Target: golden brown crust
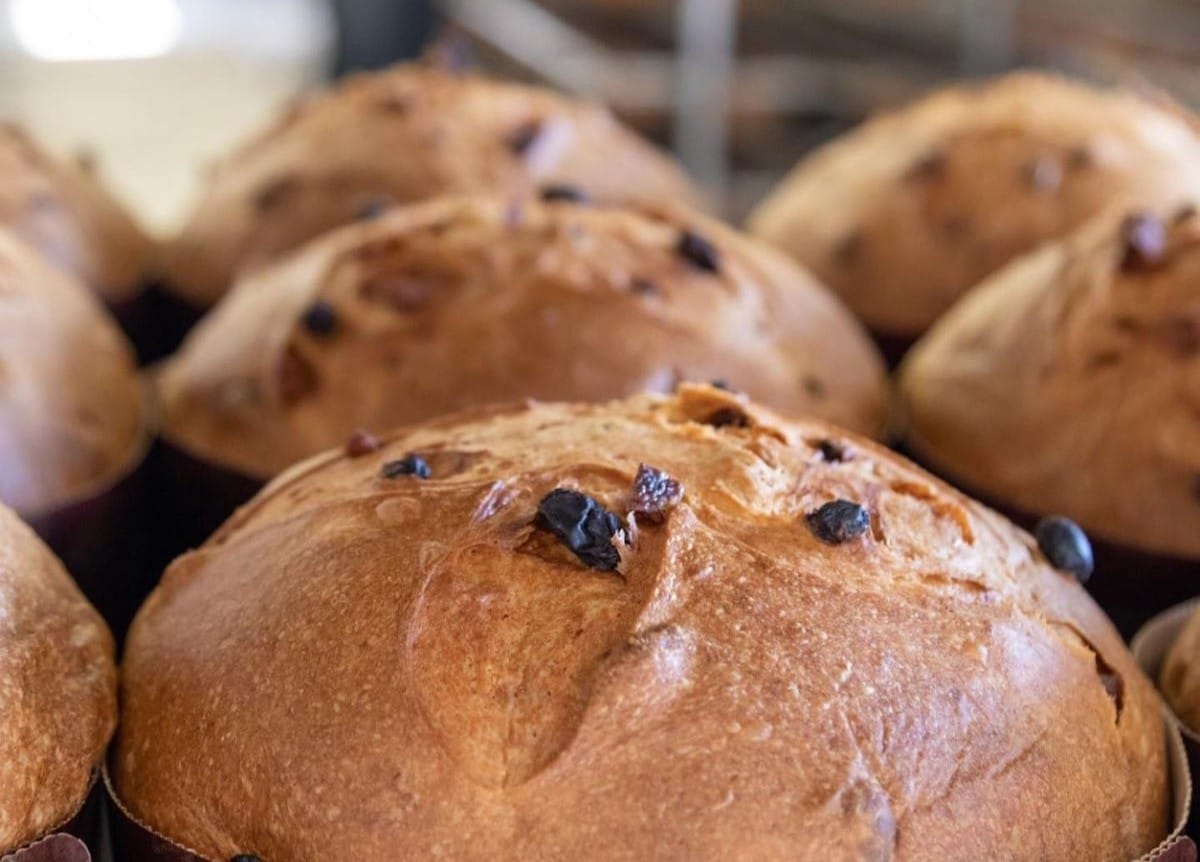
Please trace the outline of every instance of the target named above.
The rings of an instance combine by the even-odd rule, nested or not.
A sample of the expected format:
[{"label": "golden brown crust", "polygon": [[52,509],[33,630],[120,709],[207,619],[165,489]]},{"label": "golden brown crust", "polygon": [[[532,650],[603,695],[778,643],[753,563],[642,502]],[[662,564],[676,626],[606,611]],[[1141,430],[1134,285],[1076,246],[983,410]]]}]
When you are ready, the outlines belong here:
[{"label": "golden brown crust", "polygon": [[[157,378],[165,439],[193,454],[253,476],[268,477],[289,464],[342,441],[354,428],[385,429],[475,404],[524,398],[599,401],[648,389],[669,391],[679,379],[722,380],[790,414],[815,413],[871,435],[883,431],[886,398],[881,362],[858,324],[810,276],[772,250],[702,217],[679,210],[638,210],[474,196],[394,209],[377,220],[347,227],[315,242],[288,260],[247,279],[197,329]],[[706,269],[678,248],[688,234],[695,246],[712,246],[717,272]],[[309,332],[302,319],[314,305],[332,315],[332,332]]]},{"label": "golden brown crust", "polygon": [[274,124],[218,165],[182,234],[166,249],[169,286],[194,306],[210,306],[228,289],[237,271],[252,268],[332,228],[352,221],[375,202],[410,203],[443,194],[483,191],[526,192],[548,183],[567,183],[584,189],[599,199],[697,202],[698,194],[674,162],[617,122],[606,109],[541,88],[406,63],[377,74],[352,76],[335,89],[300,102]]},{"label": "golden brown crust", "polygon": [[[675,397],[647,396],[606,405],[538,405],[488,409],[396,432],[378,452],[351,458],[334,451],[289,470],[229,521],[208,544],[176,561],[133,623],[124,668],[122,728],[115,759],[117,789],[135,816],[215,860],[250,851],[265,859],[390,858],[736,858],[940,860],[950,858],[1129,860],[1154,845],[1165,833],[1167,793],[1162,723],[1156,694],[1106,619],[1072,578],[1048,568],[1028,536],[882,448],[820,422],[788,422],[717,389],[685,385]],[[636,516],[616,573],[591,570],[534,521],[539,500],[556,486],[580,489],[623,518],[630,509],[634,474],[644,461],[682,482],[683,498],[660,520]],[[861,503],[872,513],[867,533],[837,546],[824,543],[806,526],[806,514],[836,497]],[[381,465],[413,452],[425,458],[431,478],[381,478]]]},{"label": "golden brown crust", "polygon": [[82,805],[116,723],[116,680],[112,638],[98,614],[90,607],[52,552],[9,509],[0,505],[0,789],[0,856],[64,823]]},{"label": "golden brown crust", "polygon": [[58,267],[85,282],[109,305],[131,301],[143,286],[149,274],[154,247],[133,220],[93,177],[74,164],[54,157],[37,145],[28,135],[12,124],[0,124],[0,226],[13,231]]},{"label": "golden brown crust", "polygon": [[1121,200],[1168,207],[1200,192],[1200,141],[1194,119],[1176,106],[1122,90],[1106,90],[1047,74],[1020,72],[977,85],[942,89],[909,106],[876,118],[806,158],[750,218],[750,230],[792,253],[834,289],[874,332],[915,338],[973,284],[1013,258],[1070,231],[1105,206]]},{"label": "golden brown crust", "polygon": [[1193,732],[1200,733],[1200,611],[1191,615],[1186,624],[1168,651],[1159,673],[1159,688],[1175,713]]},{"label": "golden brown crust", "polygon": [[143,454],[148,436],[144,402],[131,347],[97,300],[73,278],[49,265],[21,242],[0,229],[0,499],[28,517],[56,509],[106,488],[129,472]]},{"label": "golden brown crust", "polygon": [[908,356],[898,377],[902,435],[920,458],[989,498],[1033,514],[1063,513],[1105,539],[1148,553],[1200,560],[1200,217],[1171,217],[1155,222],[1163,229],[1161,255],[1154,263],[1141,264],[1128,246],[1125,209],[1103,214],[1066,239],[1013,263],[977,287],[935,326]]}]

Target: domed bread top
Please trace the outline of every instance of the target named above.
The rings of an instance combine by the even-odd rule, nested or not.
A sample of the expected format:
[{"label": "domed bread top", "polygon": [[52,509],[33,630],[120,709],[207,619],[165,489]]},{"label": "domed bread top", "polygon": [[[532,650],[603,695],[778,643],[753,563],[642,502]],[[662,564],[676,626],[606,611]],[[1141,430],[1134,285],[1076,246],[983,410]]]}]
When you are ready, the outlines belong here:
[{"label": "domed bread top", "polygon": [[380,430],[482,403],[525,398],[598,401],[646,390],[670,391],[680,379],[719,380],[790,413],[816,413],[872,435],[882,432],[886,389],[877,353],[853,318],[807,274],[778,253],[707,219],[677,209],[631,210],[550,200],[475,197],[444,199],[399,209],[321,238],[284,262],[248,278],[201,324],[157,378],[166,439],[190,453],[250,475],[267,478],[290,463],[342,442],[355,427]]},{"label": "domed bread top", "polygon": [[569,184],[599,199],[697,202],[699,195],[673,161],[616,121],[605,108],[542,88],[417,65],[399,65],[381,73],[353,76],[332,91],[304,100],[216,167],[187,225],[166,253],[170,286],[192,305],[210,306],[227,290],[238,270],[257,265],[329,229],[370,215],[391,203],[417,202],[440,194],[482,191],[527,192],[546,184]]},{"label": "domed bread top", "polygon": [[1029,536],[876,445],[818,421],[787,422],[722,390],[684,385],[675,397],[647,396],[605,405],[534,405],[479,409],[384,436],[379,445],[325,454],[283,473],[198,550],[176,560],[133,624],[125,659],[122,728],[114,762],[119,793],[136,817],[214,860],[242,853],[288,860],[410,858],[946,859],[963,858],[1129,860],[1154,845],[1166,831],[1163,717],[1156,694],[1102,614],[1072,577],[1049,568]]},{"label": "domed bread top", "polygon": [[116,723],[116,674],[113,661],[113,641],[98,614],[89,606],[52,552],[8,509],[0,505],[0,789],[0,855],[21,846],[66,822],[83,803]]},{"label": "domed bread top", "polygon": [[1200,613],[1193,613],[1169,650],[1160,670],[1159,687],[1165,698],[1178,717],[1194,732],[1200,732]]},{"label": "domed bread top", "polygon": [[1067,238],[1010,265],[972,291],[925,336],[902,366],[899,382],[903,435],[912,452],[978,493],[1032,514],[1060,512],[1110,541],[1150,553],[1200,558],[1200,220],[1189,208],[1167,218],[1123,210],[1104,214]]},{"label": "domed bread top", "polygon": [[788,250],[834,289],[873,331],[899,337],[916,337],[972,285],[1007,261],[1064,234],[1116,200],[1169,207],[1200,192],[1200,135],[1194,118],[1164,99],[1154,100],[1125,90],[1108,90],[1046,74],[1020,73],[973,85],[943,89],[903,109],[876,118],[807,157],[751,217],[750,230]]},{"label": "domed bread top", "polygon": [[16,233],[56,266],[85,282],[108,305],[131,301],[144,285],[151,265],[152,244],[118,203],[85,171],[73,163],[56,158],[36,144],[24,131],[10,123],[0,123],[0,225]]},{"label": "domed bread top", "polygon": [[95,298],[70,276],[55,269],[10,234],[0,231],[0,500],[27,516],[41,514],[101,491],[126,474],[142,456],[147,440],[144,402],[131,347]]}]

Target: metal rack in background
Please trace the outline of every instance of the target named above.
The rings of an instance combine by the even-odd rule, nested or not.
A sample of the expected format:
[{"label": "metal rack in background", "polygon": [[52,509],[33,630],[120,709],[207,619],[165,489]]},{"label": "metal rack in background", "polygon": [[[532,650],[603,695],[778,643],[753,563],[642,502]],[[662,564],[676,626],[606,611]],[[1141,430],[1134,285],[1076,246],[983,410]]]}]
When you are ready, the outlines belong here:
[{"label": "metal rack in background", "polygon": [[1091,77],[1153,82],[1194,103],[1200,103],[1200,4],[1170,0],[1099,0],[1088,5],[1066,0],[570,0],[440,0],[442,15],[500,63],[566,90],[594,96],[674,148],[688,168],[737,218],[806,150],[879,108],[911,98],[941,80],[992,73],[1022,64],[1058,66]]}]

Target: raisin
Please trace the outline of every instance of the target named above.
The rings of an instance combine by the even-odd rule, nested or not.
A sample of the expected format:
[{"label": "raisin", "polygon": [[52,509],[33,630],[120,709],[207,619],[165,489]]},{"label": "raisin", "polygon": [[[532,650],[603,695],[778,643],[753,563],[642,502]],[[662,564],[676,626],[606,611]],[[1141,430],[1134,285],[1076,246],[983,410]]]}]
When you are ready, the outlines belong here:
[{"label": "raisin", "polygon": [[716,274],[720,272],[720,256],[718,250],[709,240],[690,230],[684,230],[680,235],[677,246],[678,253],[696,267],[701,270]]},{"label": "raisin", "polygon": [[834,251],[834,257],[839,264],[849,266],[858,261],[862,253],[863,239],[861,233],[855,231],[846,235],[835,244]]},{"label": "raisin", "polygon": [[1166,247],[1166,232],[1162,223],[1157,217],[1147,213],[1134,213],[1126,218],[1121,224],[1121,236],[1123,244],[1121,268],[1128,271],[1151,268],[1161,261]]},{"label": "raisin", "polygon": [[870,517],[866,508],[859,504],[843,499],[838,499],[825,504],[807,514],[806,519],[811,530],[818,539],[829,544],[840,544],[864,534],[870,526]]},{"label": "raisin", "polygon": [[361,206],[356,213],[357,220],[367,221],[377,219],[391,206],[391,202],[390,198],[383,196],[379,196],[370,199]]},{"label": "raisin", "polygon": [[284,175],[271,180],[259,188],[254,197],[254,206],[260,211],[274,209],[283,203],[285,199],[292,195],[299,188],[299,182],[296,177],[289,175]]},{"label": "raisin", "polygon": [[733,407],[722,407],[711,414],[703,421],[709,425],[716,428],[730,427],[745,428],[750,425],[750,420],[743,411]]},{"label": "raisin", "polygon": [[939,151],[933,151],[920,158],[909,167],[905,174],[905,178],[911,180],[931,180],[939,177],[945,173],[947,162],[945,154]]},{"label": "raisin", "polygon": [[543,497],[538,506],[538,513],[541,525],[548,529],[586,565],[599,571],[611,571],[616,569],[620,561],[620,555],[612,540],[618,535],[625,536],[619,518],[590,496],[568,488],[556,488]]},{"label": "raisin", "polygon": [[590,203],[590,197],[579,188],[564,184],[551,184],[542,188],[540,195],[542,200],[548,202],[565,202],[581,204]]},{"label": "raisin", "polygon": [[1084,583],[1089,579],[1094,569],[1094,557],[1092,547],[1086,533],[1072,520],[1059,516],[1052,516],[1041,519],[1036,525],[1035,532],[1038,547],[1053,567],[1073,574],[1079,582]]},{"label": "raisin", "polygon": [[1090,167],[1094,161],[1094,156],[1090,148],[1086,145],[1079,145],[1071,149],[1067,155],[1067,165],[1073,170],[1078,170]]},{"label": "raisin", "polygon": [[639,465],[634,481],[633,511],[639,514],[659,516],[680,501],[683,494],[683,486],[675,479],[663,471],[643,463]]},{"label": "raisin", "polygon": [[542,121],[534,119],[523,123],[511,132],[507,140],[508,147],[516,155],[523,156],[530,150],[542,132]]},{"label": "raisin", "polygon": [[376,452],[380,449],[380,442],[375,436],[364,430],[360,429],[353,432],[346,441],[344,449],[346,455],[353,458]]},{"label": "raisin", "polygon": [[839,463],[847,460],[847,450],[843,445],[835,441],[828,439],[822,439],[816,445],[819,453],[824,461],[832,463]]},{"label": "raisin", "polygon": [[658,295],[660,291],[659,287],[652,281],[643,277],[633,276],[629,283],[630,289],[634,292],[641,295]]},{"label": "raisin", "polygon": [[322,300],[317,300],[310,305],[301,316],[301,321],[306,331],[317,337],[326,337],[333,334],[336,330],[338,325],[338,318],[336,310],[330,303]]},{"label": "raisin", "polygon": [[414,453],[410,453],[402,458],[384,463],[380,469],[380,477],[387,479],[393,479],[408,476],[414,476],[420,479],[428,479],[431,475],[430,469],[425,459]]}]

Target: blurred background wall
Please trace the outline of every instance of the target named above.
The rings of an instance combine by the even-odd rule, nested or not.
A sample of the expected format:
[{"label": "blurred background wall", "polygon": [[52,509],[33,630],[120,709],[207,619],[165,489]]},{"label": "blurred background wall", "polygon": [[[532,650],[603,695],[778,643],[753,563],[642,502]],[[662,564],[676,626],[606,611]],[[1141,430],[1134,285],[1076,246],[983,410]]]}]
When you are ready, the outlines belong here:
[{"label": "blurred background wall", "polygon": [[450,38],[487,68],[602,98],[645,133],[673,147],[735,219],[803,152],[880,108],[909,98],[941,80],[985,74],[1020,65],[1054,66],[1094,79],[1165,88],[1183,100],[1200,106],[1200,2],[1191,0],[762,0],[0,0],[0,114],[26,122],[54,147],[89,158],[154,229],[172,228],[203,174],[197,171],[299,91],[330,76],[418,55],[432,38]]}]

